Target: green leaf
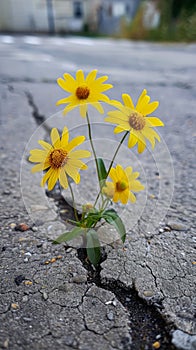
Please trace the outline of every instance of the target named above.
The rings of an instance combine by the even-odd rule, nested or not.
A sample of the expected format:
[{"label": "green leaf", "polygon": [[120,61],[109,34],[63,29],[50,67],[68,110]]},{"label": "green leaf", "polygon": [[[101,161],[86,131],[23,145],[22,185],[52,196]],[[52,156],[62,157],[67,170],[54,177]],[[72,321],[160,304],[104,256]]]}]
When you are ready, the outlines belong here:
[{"label": "green leaf", "polygon": [[95,209],[94,212],[89,212],[86,217],[85,219],[86,225],[89,228],[96,224],[99,220],[100,222],[101,216],[100,212]]},{"label": "green leaf", "polygon": [[125,227],[122,220],[115,211],[116,210],[110,209],[106,211],[105,210],[103,217],[105,220],[105,221],[114,226],[120,235],[122,241],[124,244],[126,237],[126,232]]},{"label": "green leaf", "polygon": [[66,232],[61,235],[56,239],[53,242],[53,244],[58,244],[64,242],[69,241],[83,234],[84,233],[84,229],[80,228],[82,227],[77,227],[72,230],[68,232]]},{"label": "green leaf", "polygon": [[88,258],[93,265],[96,266],[100,260],[101,254],[100,248],[100,244],[96,231],[91,229],[87,233],[87,254]]},{"label": "green leaf", "polygon": [[105,183],[105,181],[107,177],[107,173],[104,162],[102,158],[98,158],[97,160],[98,170],[98,175],[99,181],[101,185],[101,187],[103,187]]}]

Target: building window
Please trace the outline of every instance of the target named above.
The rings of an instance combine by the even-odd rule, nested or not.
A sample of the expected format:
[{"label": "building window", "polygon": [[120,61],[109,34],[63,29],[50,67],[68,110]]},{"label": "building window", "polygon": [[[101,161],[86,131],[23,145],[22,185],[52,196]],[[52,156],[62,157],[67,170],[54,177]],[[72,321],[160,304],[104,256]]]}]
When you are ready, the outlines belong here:
[{"label": "building window", "polygon": [[82,2],[80,1],[74,1],[73,5],[74,7],[73,6],[74,12],[74,17],[77,18],[81,18],[83,17],[83,13]]}]

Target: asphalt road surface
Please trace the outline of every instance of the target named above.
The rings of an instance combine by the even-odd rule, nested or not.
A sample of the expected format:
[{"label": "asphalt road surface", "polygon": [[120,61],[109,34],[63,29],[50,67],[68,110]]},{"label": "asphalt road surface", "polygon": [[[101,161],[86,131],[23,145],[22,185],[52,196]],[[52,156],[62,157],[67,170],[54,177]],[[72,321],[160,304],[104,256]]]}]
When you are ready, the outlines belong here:
[{"label": "asphalt road surface", "polygon": [[[96,349],[176,349],[196,350],[195,287],[195,213],[194,209],[195,185],[195,155],[194,138],[196,134],[195,124],[196,70],[196,44],[157,44],[108,39],[96,39],[77,37],[46,37],[0,35],[0,92],[1,178],[0,189],[1,217],[0,314],[0,349],[22,350],[69,349],[91,350]],[[124,220],[127,232],[127,239],[124,246],[113,239],[104,248],[104,260],[96,273],[86,262],[81,251],[74,246],[53,246],[50,241],[66,230],[67,224],[63,219],[70,215],[70,207],[55,194],[47,198],[44,190],[39,187],[40,174],[32,175],[27,158],[29,149],[36,146],[37,139],[48,139],[49,131],[53,125],[60,129],[66,124],[70,129],[73,136],[79,132],[85,133],[85,121],[75,111],[63,119],[61,110],[55,102],[66,95],[55,82],[65,72],[75,75],[76,69],[83,69],[85,73],[97,68],[99,75],[107,75],[114,88],[107,93],[112,98],[121,99],[121,93],[130,93],[135,103],[143,88],[147,89],[152,100],[159,100],[160,105],[155,114],[166,124],[158,130],[162,139],[153,152],[149,147],[139,156],[136,149],[129,150],[124,144],[116,160],[125,166],[131,165],[135,171],[140,171],[140,179],[145,185],[145,192],[138,196],[136,204],[118,208]],[[113,127],[105,124],[102,117],[92,110],[90,115],[93,125],[93,135],[98,155],[107,161],[111,160],[113,150],[119,142],[119,138],[113,135]],[[78,195],[79,200],[90,201],[96,189],[94,169],[90,160],[89,169],[84,175]],[[106,227],[99,233],[111,236],[116,233]]]}]

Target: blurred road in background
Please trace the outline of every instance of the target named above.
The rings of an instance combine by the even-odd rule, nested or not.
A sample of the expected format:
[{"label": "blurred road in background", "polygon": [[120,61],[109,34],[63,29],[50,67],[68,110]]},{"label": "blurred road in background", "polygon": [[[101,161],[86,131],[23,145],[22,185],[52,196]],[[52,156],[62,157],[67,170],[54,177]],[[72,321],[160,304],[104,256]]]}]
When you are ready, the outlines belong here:
[{"label": "blurred road in background", "polygon": [[[0,35],[0,103],[1,165],[2,180],[0,186],[2,207],[1,216],[1,232],[2,266],[0,311],[2,318],[0,334],[0,348],[18,349],[46,349],[53,350],[58,348],[73,349],[137,349],[152,349],[152,343],[160,343],[162,349],[173,349],[170,338],[172,332],[173,343],[180,349],[188,349],[186,344],[191,344],[193,350],[196,331],[194,301],[195,290],[194,221],[195,152],[194,141],[195,134],[196,62],[195,58],[196,44],[157,44],[100,38],[29,36],[18,36]],[[131,208],[125,216],[128,238],[124,250],[118,244],[115,249],[106,246],[107,259],[103,262],[97,285],[91,283],[88,274],[78,257],[75,249],[65,251],[63,247],[51,245],[48,239],[55,238],[63,229],[52,213],[44,212],[44,204],[34,205],[34,211],[41,212],[42,219],[33,223],[25,210],[20,191],[20,180],[21,160],[25,148],[39,124],[61,109],[54,104],[66,95],[55,82],[65,72],[75,75],[76,69],[83,69],[85,73],[97,68],[100,75],[109,75],[109,82],[115,86],[108,94],[110,98],[121,99],[121,93],[130,93],[135,103],[143,88],[147,89],[152,100],[159,100],[160,106],[155,114],[165,123],[165,127],[159,129],[162,140],[153,153],[149,149],[136,158],[137,150],[130,150],[134,169],[142,164],[141,175],[146,182],[146,200],[142,215],[132,222]],[[28,171],[24,170],[23,195],[35,200],[42,194],[39,185],[40,177],[30,175],[30,167],[27,163]],[[107,140],[108,128],[96,127],[96,137]],[[24,232],[15,230],[15,224],[26,222],[31,229]],[[56,255],[64,257],[53,264],[43,264]],[[119,161],[125,164],[130,161],[123,149]],[[48,137],[46,128],[40,127],[38,137]],[[137,307],[138,298],[134,299],[135,289],[141,299],[147,302]],[[158,311],[165,317],[166,323],[160,323]],[[46,121],[48,127],[54,126],[54,119]],[[117,300],[117,306],[110,304],[109,300]],[[94,185],[92,176],[92,183],[87,185],[93,190]],[[145,309],[148,303],[154,312]],[[61,118],[63,123],[73,121]],[[87,189],[83,183],[84,194]],[[55,204],[51,204],[55,213]],[[131,315],[131,303],[134,307]],[[109,147],[105,152],[111,152]]]}]

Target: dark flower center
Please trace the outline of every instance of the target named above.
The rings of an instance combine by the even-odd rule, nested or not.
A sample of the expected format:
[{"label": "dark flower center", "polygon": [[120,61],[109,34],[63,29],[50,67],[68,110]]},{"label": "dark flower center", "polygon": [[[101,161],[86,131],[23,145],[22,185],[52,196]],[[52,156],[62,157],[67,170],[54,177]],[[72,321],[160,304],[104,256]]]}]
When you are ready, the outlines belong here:
[{"label": "dark flower center", "polygon": [[121,192],[127,189],[128,188],[128,184],[124,181],[118,181],[116,184],[116,190]]},{"label": "dark flower center", "polygon": [[90,91],[88,87],[86,86],[79,86],[76,90],[76,95],[78,99],[83,100],[87,99],[90,93]]},{"label": "dark flower center", "polygon": [[68,152],[62,149],[56,149],[52,151],[49,156],[49,161],[52,168],[57,169],[63,166],[67,163],[68,157]]},{"label": "dark flower center", "polygon": [[136,112],[133,112],[129,117],[129,124],[133,129],[138,130],[138,131],[143,129],[145,125],[145,117],[142,115]]}]

